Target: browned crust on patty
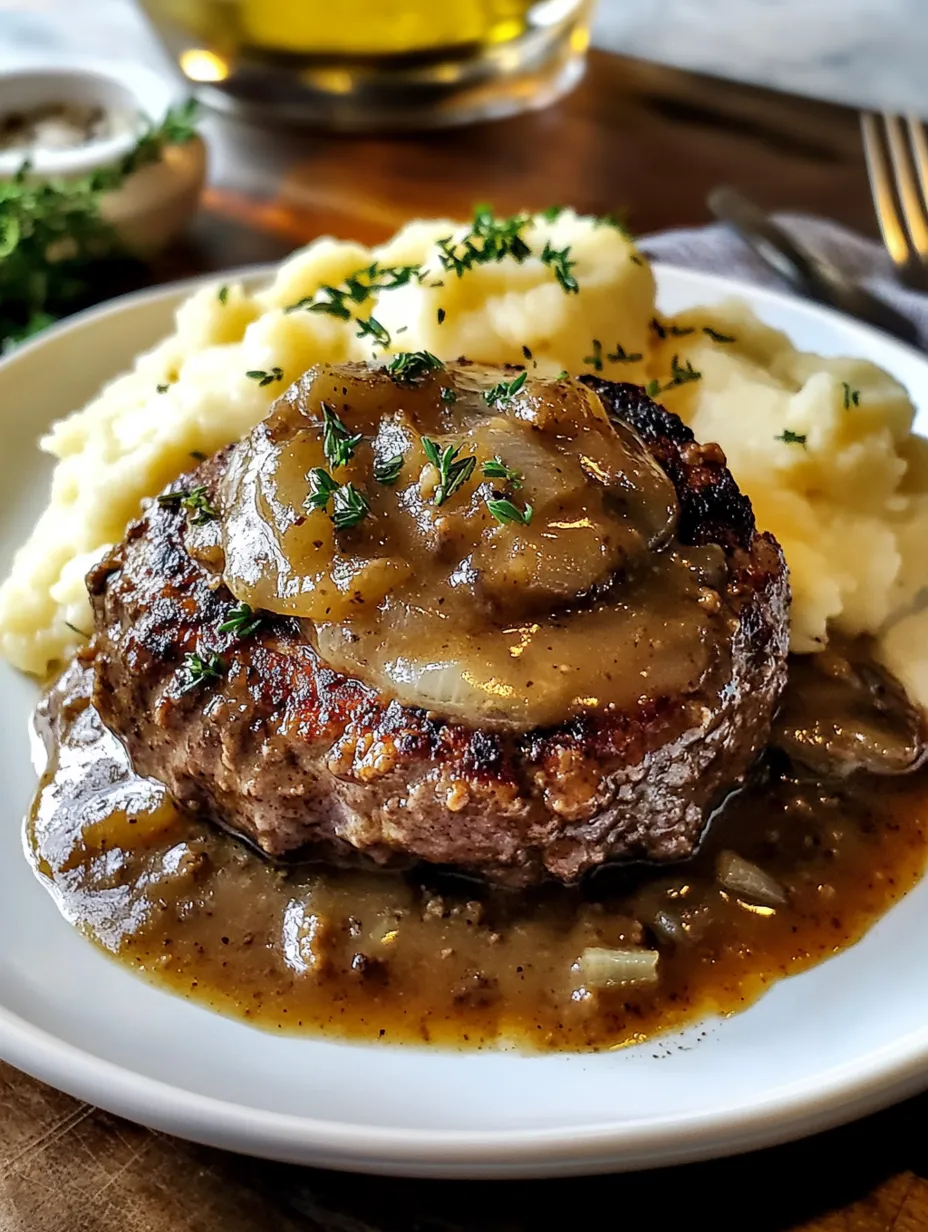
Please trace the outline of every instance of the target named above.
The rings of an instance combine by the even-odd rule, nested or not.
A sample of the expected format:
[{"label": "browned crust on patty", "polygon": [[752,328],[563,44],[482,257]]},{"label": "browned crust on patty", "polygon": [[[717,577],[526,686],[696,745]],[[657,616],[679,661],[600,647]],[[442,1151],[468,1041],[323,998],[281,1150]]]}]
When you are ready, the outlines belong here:
[{"label": "browned crust on patty", "polygon": [[[308,856],[342,859],[361,853],[383,865],[427,860],[520,886],[552,876],[569,881],[606,859],[679,859],[694,850],[713,805],[742,780],[767,732],[786,674],[788,587],[782,553],[772,536],[756,534],[750,502],[737,490],[718,445],[699,446],[679,419],[651,402],[637,387],[584,378],[614,415],[635,427],[676,486],[681,505],[680,538],[685,543],[720,543],[727,553],[730,671],[694,695],[651,699],[633,712],[584,717],[553,728],[512,735],[470,728],[397,703],[322,663],[292,618],[271,617],[246,641],[217,631],[235,602],[224,586],[187,551],[187,518],[176,508],[153,504],[87,578],[95,613],[95,703],[108,726],[125,740],[138,771],[164,781],[182,804],[234,829],[274,856],[302,848]],[[221,654],[227,667],[221,681],[182,694],[184,654]],[[204,484],[214,496],[226,456],[223,452],[174,486]]]}]

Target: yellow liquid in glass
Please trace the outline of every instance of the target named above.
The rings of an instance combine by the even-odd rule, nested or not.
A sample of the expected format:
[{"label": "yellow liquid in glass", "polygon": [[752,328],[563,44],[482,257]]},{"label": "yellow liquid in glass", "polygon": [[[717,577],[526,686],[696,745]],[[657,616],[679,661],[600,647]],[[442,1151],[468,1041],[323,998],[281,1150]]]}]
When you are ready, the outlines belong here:
[{"label": "yellow liquid in glass", "polygon": [[453,48],[499,44],[519,37],[527,29],[527,15],[539,0],[404,0],[392,3],[387,0],[143,0],[155,20],[162,19],[208,48],[227,56],[249,46],[259,51],[311,55],[373,58]]}]

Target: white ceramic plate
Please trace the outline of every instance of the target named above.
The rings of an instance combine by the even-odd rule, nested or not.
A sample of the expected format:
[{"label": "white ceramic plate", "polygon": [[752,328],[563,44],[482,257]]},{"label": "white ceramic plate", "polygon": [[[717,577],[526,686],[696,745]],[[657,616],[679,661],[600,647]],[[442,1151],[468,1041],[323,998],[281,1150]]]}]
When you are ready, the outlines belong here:
[{"label": "white ceramic plate", "polygon": [[[295,1162],[398,1174],[488,1177],[567,1174],[686,1161],[767,1145],[839,1123],[928,1087],[928,879],[891,911],[857,946],[809,972],[782,982],[744,1014],[640,1047],[594,1055],[525,1056],[509,1052],[457,1052],[385,1045],[366,1046],[266,1034],[148,986],[94,948],[67,925],[27,865],[21,850],[21,819],[35,784],[28,757],[27,722],[36,697],[35,684],[0,665],[0,1057],[59,1088],[149,1126],[218,1146]],[[189,283],[127,297],[59,326],[0,364],[0,573],[42,506],[49,470],[34,441],[50,421],[78,406],[170,328],[172,310],[189,291]],[[851,321],[788,297],[697,274],[658,267],[660,306],[668,312],[740,293],[769,324],[785,329],[806,350],[864,356],[884,366],[908,386],[924,420],[928,414],[928,362],[918,353]]]}]

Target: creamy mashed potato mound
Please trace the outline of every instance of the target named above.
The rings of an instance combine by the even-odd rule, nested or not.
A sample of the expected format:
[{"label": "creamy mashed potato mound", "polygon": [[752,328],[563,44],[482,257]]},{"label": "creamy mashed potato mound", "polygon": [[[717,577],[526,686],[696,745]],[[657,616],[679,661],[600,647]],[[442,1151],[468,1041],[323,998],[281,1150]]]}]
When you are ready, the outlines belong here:
[{"label": "creamy mashed potato mound", "polygon": [[[379,249],[321,238],[292,256],[263,290],[207,285],[193,294],[177,311],[175,330],[84,408],[53,426],[39,445],[58,459],[48,505],[0,590],[0,654],[20,669],[40,675],[73,652],[91,621],[83,574],[149,499],[201,456],[236,440],[258,422],[284,387],[314,363],[383,358],[401,351],[429,350],[446,361],[462,356],[489,363],[532,363],[541,374],[599,372],[608,378],[660,385],[656,399],[683,417],[699,440],[719,442],[736,478],[752,500],[760,528],[772,531],[784,548],[793,582],[792,649],[805,653],[825,646],[830,631],[877,636],[883,658],[924,705],[928,700],[928,615],[916,607],[928,580],[928,444],[910,433],[915,412],[904,388],[873,364],[850,358],[828,359],[798,351],[786,336],[763,325],[743,302],[695,309],[656,322],[655,285],[649,265],[619,228],[565,211],[552,220],[536,215],[521,233],[532,255],[475,265],[460,276],[442,266],[442,239],[463,240],[470,227],[443,220],[411,223]],[[350,306],[351,320],[307,309],[376,261],[378,268],[416,266],[421,273]],[[550,254],[566,250],[578,291],[565,292]],[[380,342],[358,324],[373,317],[381,329]],[[282,373],[265,384],[246,373]]]}]

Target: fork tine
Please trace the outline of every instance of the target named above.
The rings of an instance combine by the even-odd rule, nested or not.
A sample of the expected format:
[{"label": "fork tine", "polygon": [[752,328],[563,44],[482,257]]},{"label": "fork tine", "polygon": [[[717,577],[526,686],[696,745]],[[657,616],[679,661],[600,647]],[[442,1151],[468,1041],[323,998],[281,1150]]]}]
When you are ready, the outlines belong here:
[{"label": "fork tine", "polygon": [[907,127],[910,145],[913,154],[918,176],[922,201],[928,214],[928,134],[924,124],[918,116],[910,115],[907,119]]},{"label": "fork tine", "polygon": [[905,224],[920,261],[928,261],[928,223],[913,164],[913,154],[902,119],[898,116],[884,115],[883,119],[895,176],[895,182],[901,205]]},{"label": "fork tine", "polygon": [[879,116],[869,112],[861,114],[861,126],[867,169],[879,225],[885,246],[897,267],[906,268],[910,258],[909,241],[898,212],[893,184],[893,176],[883,139]]}]

